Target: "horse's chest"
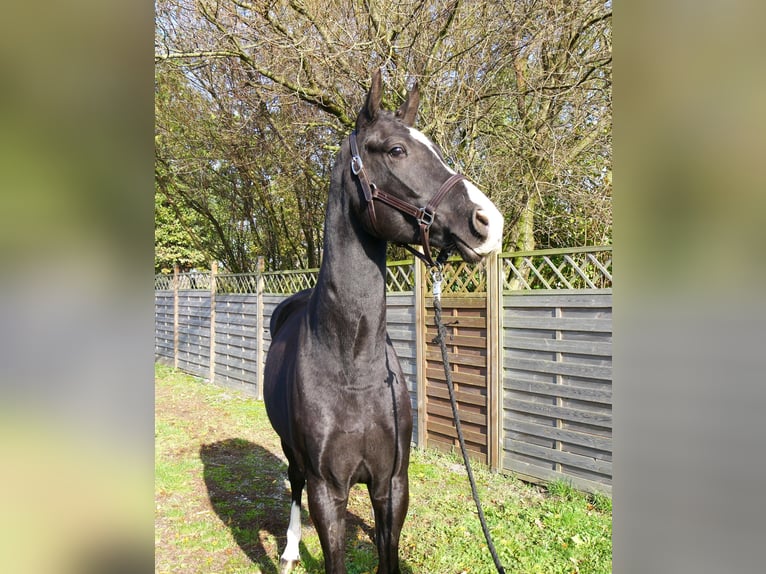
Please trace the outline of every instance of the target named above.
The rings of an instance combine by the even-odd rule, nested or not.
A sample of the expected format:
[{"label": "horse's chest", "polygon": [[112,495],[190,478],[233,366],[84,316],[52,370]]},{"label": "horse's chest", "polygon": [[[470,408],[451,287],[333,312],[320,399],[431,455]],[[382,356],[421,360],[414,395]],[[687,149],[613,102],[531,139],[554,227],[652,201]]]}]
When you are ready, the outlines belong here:
[{"label": "horse's chest", "polygon": [[391,388],[386,388],[383,383],[376,387],[372,385],[355,388],[351,387],[327,389],[314,389],[303,396],[304,411],[308,411],[323,419],[331,419],[337,421],[344,421],[350,426],[352,420],[356,430],[377,424],[384,420],[392,420],[396,412],[396,397]]},{"label": "horse's chest", "polygon": [[312,378],[303,380],[298,395],[300,405],[299,410],[304,424],[308,423],[318,427],[331,428],[351,433],[362,433],[383,427],[392,427],[399,408],[401,390],[397,376],[386,369],[374,369],[350,374],[338,368],[320,372],[314,371]]}]

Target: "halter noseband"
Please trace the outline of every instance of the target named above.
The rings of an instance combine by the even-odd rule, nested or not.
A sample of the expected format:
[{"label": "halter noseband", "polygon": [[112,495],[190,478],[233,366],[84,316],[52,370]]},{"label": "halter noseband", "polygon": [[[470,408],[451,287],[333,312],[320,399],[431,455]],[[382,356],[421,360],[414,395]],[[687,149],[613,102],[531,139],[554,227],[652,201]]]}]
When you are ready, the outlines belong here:
[{"label": "halter noseband", "polygon": [[[467,178],[461,174],[454,174],[443,183],[438,191],[424,207],[417,207],[383,191],[369,181],[356,141],[356,130],[349,135],[351,154],[351,171],[359,179],[367,205],[368,216],[373,229],[377,234],[377,224],[374,203],[375,198],[400,211],[415,218],[419,226],[421,244],[423,248],[423,253],[418,252],[409,245],[403,246],[425,262],[430,268],[438,264],[432,260],[429,243],[429,235],[430,227],[434,220],[436,209],[447,194],[458,182]],[[446,251],[442,251],[436,261],[443,262],[448,254]]]}]

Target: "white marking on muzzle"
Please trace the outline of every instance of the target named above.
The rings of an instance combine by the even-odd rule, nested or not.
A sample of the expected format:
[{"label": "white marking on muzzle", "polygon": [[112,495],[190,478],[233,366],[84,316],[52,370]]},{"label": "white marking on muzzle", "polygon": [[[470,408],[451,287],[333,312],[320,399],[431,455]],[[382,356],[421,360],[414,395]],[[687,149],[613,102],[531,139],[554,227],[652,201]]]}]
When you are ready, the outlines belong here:
[{"label": "white marking on muzzle", "polygon": [[[487,196],[475,185],[468,180],[464,180],[469,199],[475,204],[488,221],[487,229],[488,233],[487,239],[480,245],[473,250],[478,254],[484,255],[501,250],[504,221],[503,216]],[[456,174],[440,157],[433,143],[421,132],[414,128],[408,128],[412,138],[426,146],[450,174]]]},{"label": "white marking on muzzle", "polygon": [[469,181],[465,179],[464,183],[467,190],[469,199],[478,206],[478,208],[482,214],[488,220],[487,229],[487,239],[479,246],[473,249],[480,255],[485,255],[502,249],[502,239],[504,222],[504,218],[497,208],[491,201],[479,188]]}]

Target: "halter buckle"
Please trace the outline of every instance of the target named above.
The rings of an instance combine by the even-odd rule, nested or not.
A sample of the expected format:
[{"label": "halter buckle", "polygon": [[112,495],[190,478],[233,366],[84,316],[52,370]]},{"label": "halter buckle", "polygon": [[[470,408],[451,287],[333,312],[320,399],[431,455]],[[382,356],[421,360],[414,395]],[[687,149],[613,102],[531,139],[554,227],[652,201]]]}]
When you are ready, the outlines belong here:
[{"label": "halter buckle", "polygon": [[353,155],[351,161],[351,170],[354,175],[358,175],[363,170],[364,166],[361,157],[357,155]]},{"label": "halter buckle", "polygon": [[425,226],[426,228],[430,228],[430,227],[433,222],[435,217],[435,213],[429,210],[425,207],[423,207],[418,210],[418,223]]}]

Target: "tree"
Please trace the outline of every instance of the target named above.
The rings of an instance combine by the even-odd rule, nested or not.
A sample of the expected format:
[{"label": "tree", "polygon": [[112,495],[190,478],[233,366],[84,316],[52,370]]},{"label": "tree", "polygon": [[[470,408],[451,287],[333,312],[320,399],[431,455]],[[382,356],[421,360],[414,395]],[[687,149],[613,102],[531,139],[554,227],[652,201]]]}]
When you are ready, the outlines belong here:
[{"label": "tree", "polygon": [[206,269],[209,263],[204,250],[198,246],[199,242],[188,231],[194,224],[183,225],[182,221],[193,221],[194,213],[186,213],[187,217],[182,218],[178,216],[178,209],[174,209],[161,192],[155,194],[155,273],[171,273],[176,263],[183,272],[195,269],[201,270]]},{"label": "tree", "polygon": [[[249,269],[256,253],[266,255],[269,267],[318,265],[320,253],[324,199],[336,145],[351,130],[373,68],[381,66],[389,86],[387,107],[397,107],[412,80],[421,85],[421,129],[450,154],[454,167],[470,176],[500,206],[507,219],[505,247],[518,249],[608,242],[611,236],[611,1],[567,0],[501,2],[404,0],[389,2],[337,0],[242,1],[158,0],[156,22],[157,83],[164,96],[157,99],[158,160],[168,194],[202,214],[216,232],[222,262],[232,269]],[[239,248],[229,239],[237,236]]]}]

